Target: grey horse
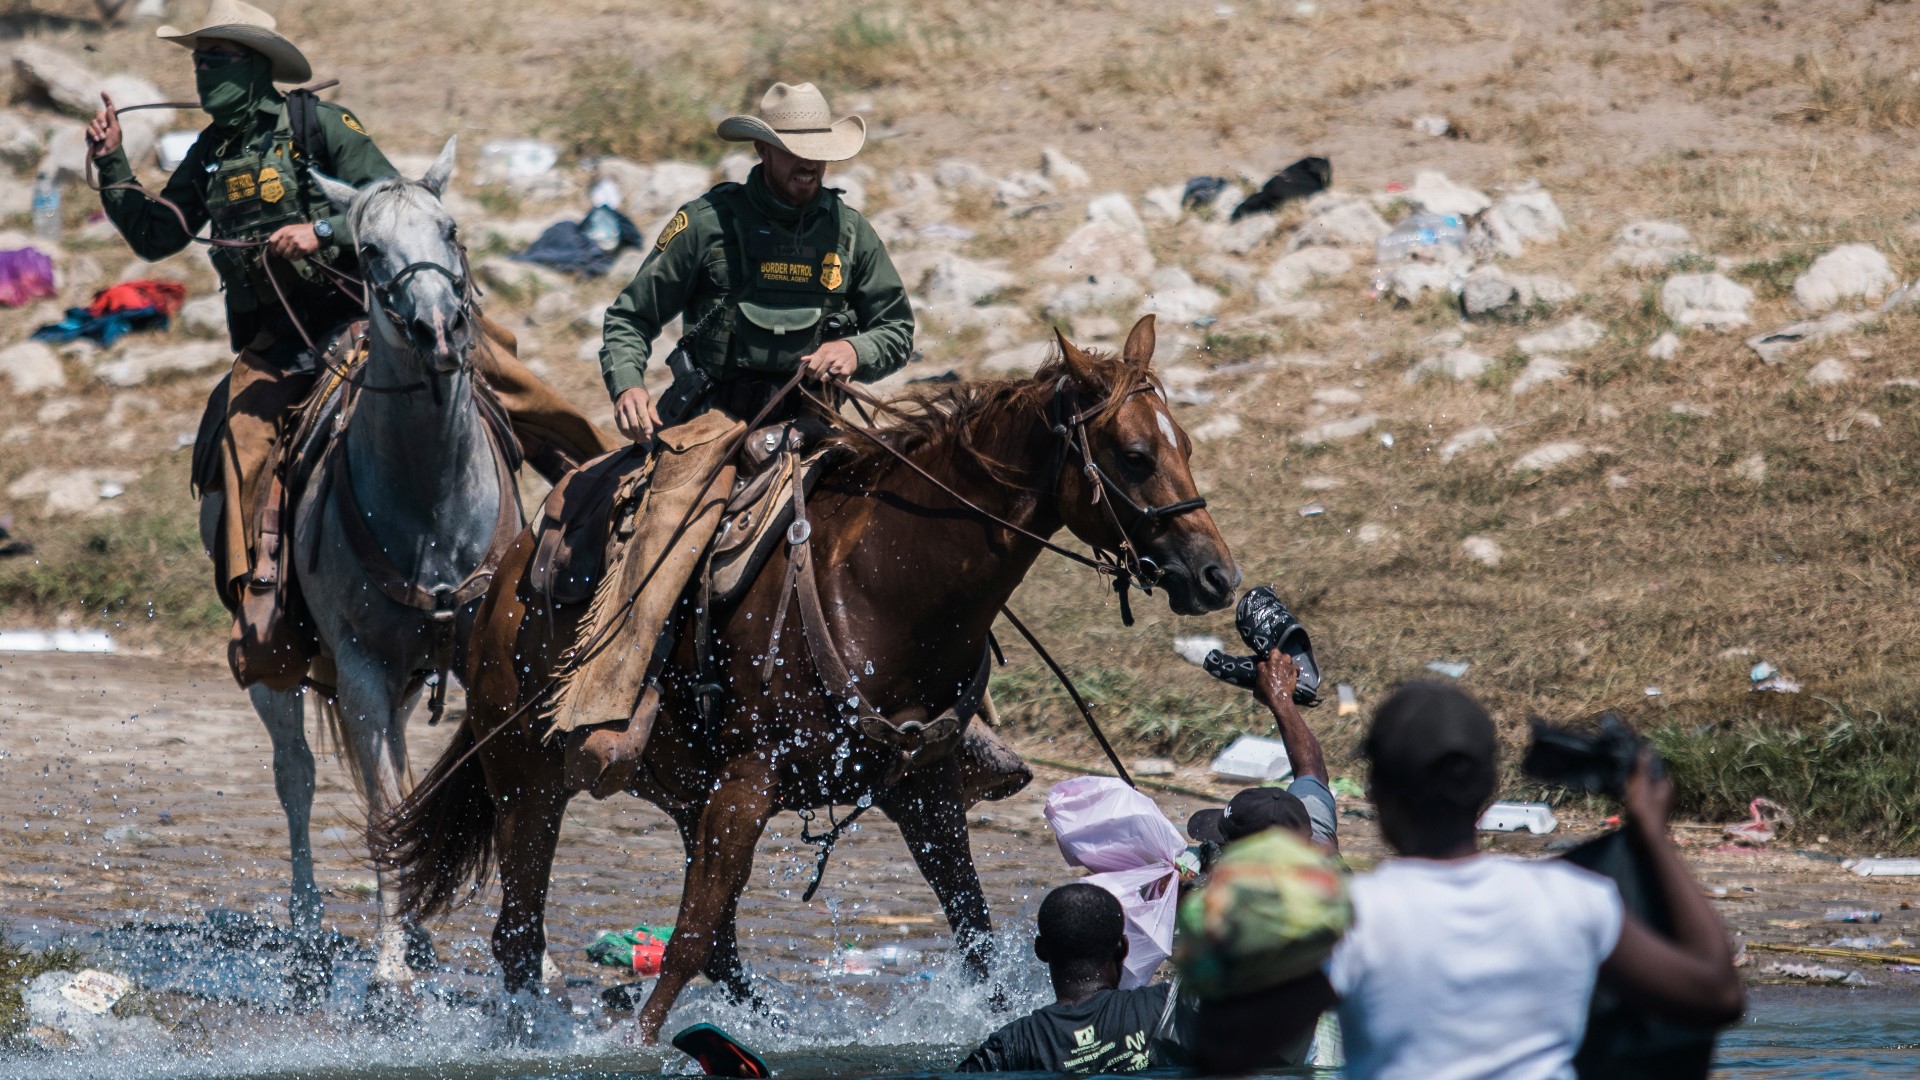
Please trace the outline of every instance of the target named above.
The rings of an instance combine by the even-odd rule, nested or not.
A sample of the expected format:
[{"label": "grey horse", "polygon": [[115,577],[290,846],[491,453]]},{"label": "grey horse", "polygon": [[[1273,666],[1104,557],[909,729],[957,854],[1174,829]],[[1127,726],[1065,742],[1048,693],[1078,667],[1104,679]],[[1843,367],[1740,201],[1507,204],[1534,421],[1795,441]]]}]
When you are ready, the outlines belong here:
[{"label": "grey horse", "polygon": [[[369,823],[379,820],[410,787],[404,725],[431,664],[435,625],[429,612],[389,599],[359,560],[344,525],[343,482],[391,566],[428,593],[460,584],[484,562],[505,500],[511,500],[516,529],[520,518],[516,491],[505,490],[471,388],[474,320],[468,306],[465,264],[452,219],[439,202],[455,163],[452,138],[419,182],[393,177],[358,188],[316,176],[327,197],[348,216],[369,286],[369,355],[355,376],[365,383],[336,452],[344,455],[346,470],[302,494],[290,559],[322,646],[336,673],[337,697],[319,702],[362,795]],[[316,766],[304,729],[305,691],[273,691],[256,685],[248,693],[271,738],[276,789],[288,821],[292,867],[291,919],[297,940],[317,941],[324,904],[313,877],[310,820]],[[387,876],[379,873],[375,987],[404,987],[412,982],[407,946],[425,941],[424,932],[400,922]],[[202,508],[203,538],[213,514]]]}]

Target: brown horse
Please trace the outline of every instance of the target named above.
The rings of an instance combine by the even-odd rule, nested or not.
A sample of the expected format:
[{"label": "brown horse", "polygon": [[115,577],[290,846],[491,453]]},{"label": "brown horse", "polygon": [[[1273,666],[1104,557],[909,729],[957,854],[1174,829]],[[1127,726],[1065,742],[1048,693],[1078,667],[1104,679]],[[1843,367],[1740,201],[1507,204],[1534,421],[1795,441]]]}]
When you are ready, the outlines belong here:
[{"label": "brown horse", "polygon": [[[995,618],[1044,548],[1037,540],[1064,528],[1099,550],[1131,548],[1165,588],[1173,612],[1198,615],[1230,604],[1240,573],[1196,491],[1188,463],[1192,444],[1173,420],[1150,368],[1155,335],[1150,315],[1134,327],[1119,358],[1086,353],[1060,337],[1060,354],[1028,379],[962,384],[909,397],[883,438],[918,470],[870,440],[842,434],[844,460],[807,500],[819,592],[834,645],[860,677],[858,693],[893,719],[934,717],[954,704],[980,672]],[[973,969],[984,977],[991,920],[970,852],[965,810],[981,797],[1005,797],[1030,777],[982,723],[921,758],[893,784],[883,782],[899,753],[856,727],[842,709],[847,691],[822,678],[796,625],[788,625],[784,661],[765,684],[755,662],[766,653],[776,609],[786,615],[787,557],[779,552],[732,610],[715,612],[711,668],[728,691],[704,724],[695,699],[695,642],[682,633],[664,679],[664,704],[628,789],[670,813],[689,853],[682,900],[661,976],[637,1018],[639,1039],[653,1041],[686,982],[702,971],[739,998],[750,995],[734,932],[734,914],[762,831],[775,812],[871,802],[896,822]],[[539,725],[519,706],[544,687],[581,614],[549,610],[523,581],[532,542],[525,534],[500,567],[474,637],[467,722],[421,789],[388,823],[382,842],[400,876],[403,909],[414,918],[443,911],[484,880],[497,848],[504,896],[492,943],[510,993],[537,986],[545,947],[544,904],[564,807],[579,786],[566,782],[564,742],[543,742]]]}]

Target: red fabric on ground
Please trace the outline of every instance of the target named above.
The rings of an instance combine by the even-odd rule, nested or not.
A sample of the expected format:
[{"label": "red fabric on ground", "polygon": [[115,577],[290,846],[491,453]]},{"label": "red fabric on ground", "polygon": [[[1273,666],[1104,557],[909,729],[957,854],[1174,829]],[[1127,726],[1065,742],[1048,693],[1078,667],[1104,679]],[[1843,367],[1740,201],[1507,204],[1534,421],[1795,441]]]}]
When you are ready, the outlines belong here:
[{"label": "red fabric on ground", "polygon": [[177,314],[184,302],[187,290],[184,284],[172,281],[150,280],[136,280],[115,285],[97,293],[88,308],[88,314],[98,317],[115,312],[151,308],[170,318]]}]

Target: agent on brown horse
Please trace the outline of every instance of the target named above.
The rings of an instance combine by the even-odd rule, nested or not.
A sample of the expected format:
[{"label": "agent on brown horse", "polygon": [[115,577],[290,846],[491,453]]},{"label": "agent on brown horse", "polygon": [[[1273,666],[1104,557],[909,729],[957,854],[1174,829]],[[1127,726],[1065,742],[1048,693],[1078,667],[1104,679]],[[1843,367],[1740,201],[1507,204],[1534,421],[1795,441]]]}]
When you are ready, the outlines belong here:
[{"label": "agent on brown horse", "polygon": [[[749,996],[734,932],[735,909],[764,826],[777,811],[874,804],[896,822],[975,971],[984,976],[990,917],[969,849],[966,808],[979,797],[1002,797],[1025,784],[1025,767],[992,761],[998,743],[977,724],[961,733],[979,698],[990,627],[1051,536],[1063,527],[1098,550],[1131,550],[1182,615],[1214,611],[1230,603],[1240,576],[1187,467],[1192,445],[1173,420],[1151,371],[1152,317],[1136,325],[1119,357],[1088,354],[1060,338],[1061,355],[1028,379],[962,384],[910,399],[904,418],[873,440],[841,435],[845,458],[805,502],[812,538],[773,556],[732,609],[715,611],[712,643],[681,632],[660,683],[665,703],[625,788],[668,811],[689,852],[682,901],[661,977],[637,1018],[640,1039],[655,1040],[677,995],[697,972]],[[545,946],[544,906],[563,810],[581,784],[566,777],[571,738],[551,741],[527,705],[548,686],[581,612],[553,606],[527,585],[532,539],[525,533],[497,574],[473,638],[468,720],[422,787],[387,823],[376,848],[400,876],[403,911],[415,918],[447,910],[500,859],[504,899],[492,941],[510,993],[536,987]],[[699,649],[710,648],[724,694],[705,720],[696,696]],[[816,579],[818,607],[787,601],[807,576]],[[771,632],[781,633],[777,665],[766,663]],[[910,752],[901,734],[926,735]]]}]

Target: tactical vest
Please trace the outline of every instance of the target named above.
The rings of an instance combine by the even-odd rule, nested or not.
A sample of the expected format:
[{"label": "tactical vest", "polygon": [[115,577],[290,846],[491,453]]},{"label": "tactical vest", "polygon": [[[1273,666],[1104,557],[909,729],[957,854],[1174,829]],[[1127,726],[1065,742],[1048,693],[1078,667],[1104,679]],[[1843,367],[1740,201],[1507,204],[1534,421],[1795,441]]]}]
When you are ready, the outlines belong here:
[{"label": "tactical vest", "polygon": [[[310,179],[305,162],[293,140],[288,110],[284,108],[265,146],[257,134],[206,165],[209,172],[205,198],[214,236],[225,239],[262,241],[284,226],[313,223],[333,212],[330,202]],[[212,247],[209,253],[233,307],[243,311],[280,302],[262,264],[265,249]],[[275,259],[274,272],[281,287],[291,295],[324,291],[331,283],[308,259],[290,263]],[[312,258],[334,261],[340,248],[324,248]]]},{"label": "tactical vest", "polygon": [[707,255],[707,273],[725,294],[706,298],[690,316],[689,326],[717,302],[729,305],[695,346],[695,358],[708,373],[724,381],[732,372],[789,373],[821,344],[823,324],[830,316],[846,311],[854,252],[854,217],[835,196],[833,213],[812,213],[802,233],[766,219],[751,203],[743,186],[730,184],[717,187],[704,199],[718,218],[720,240]]}]

